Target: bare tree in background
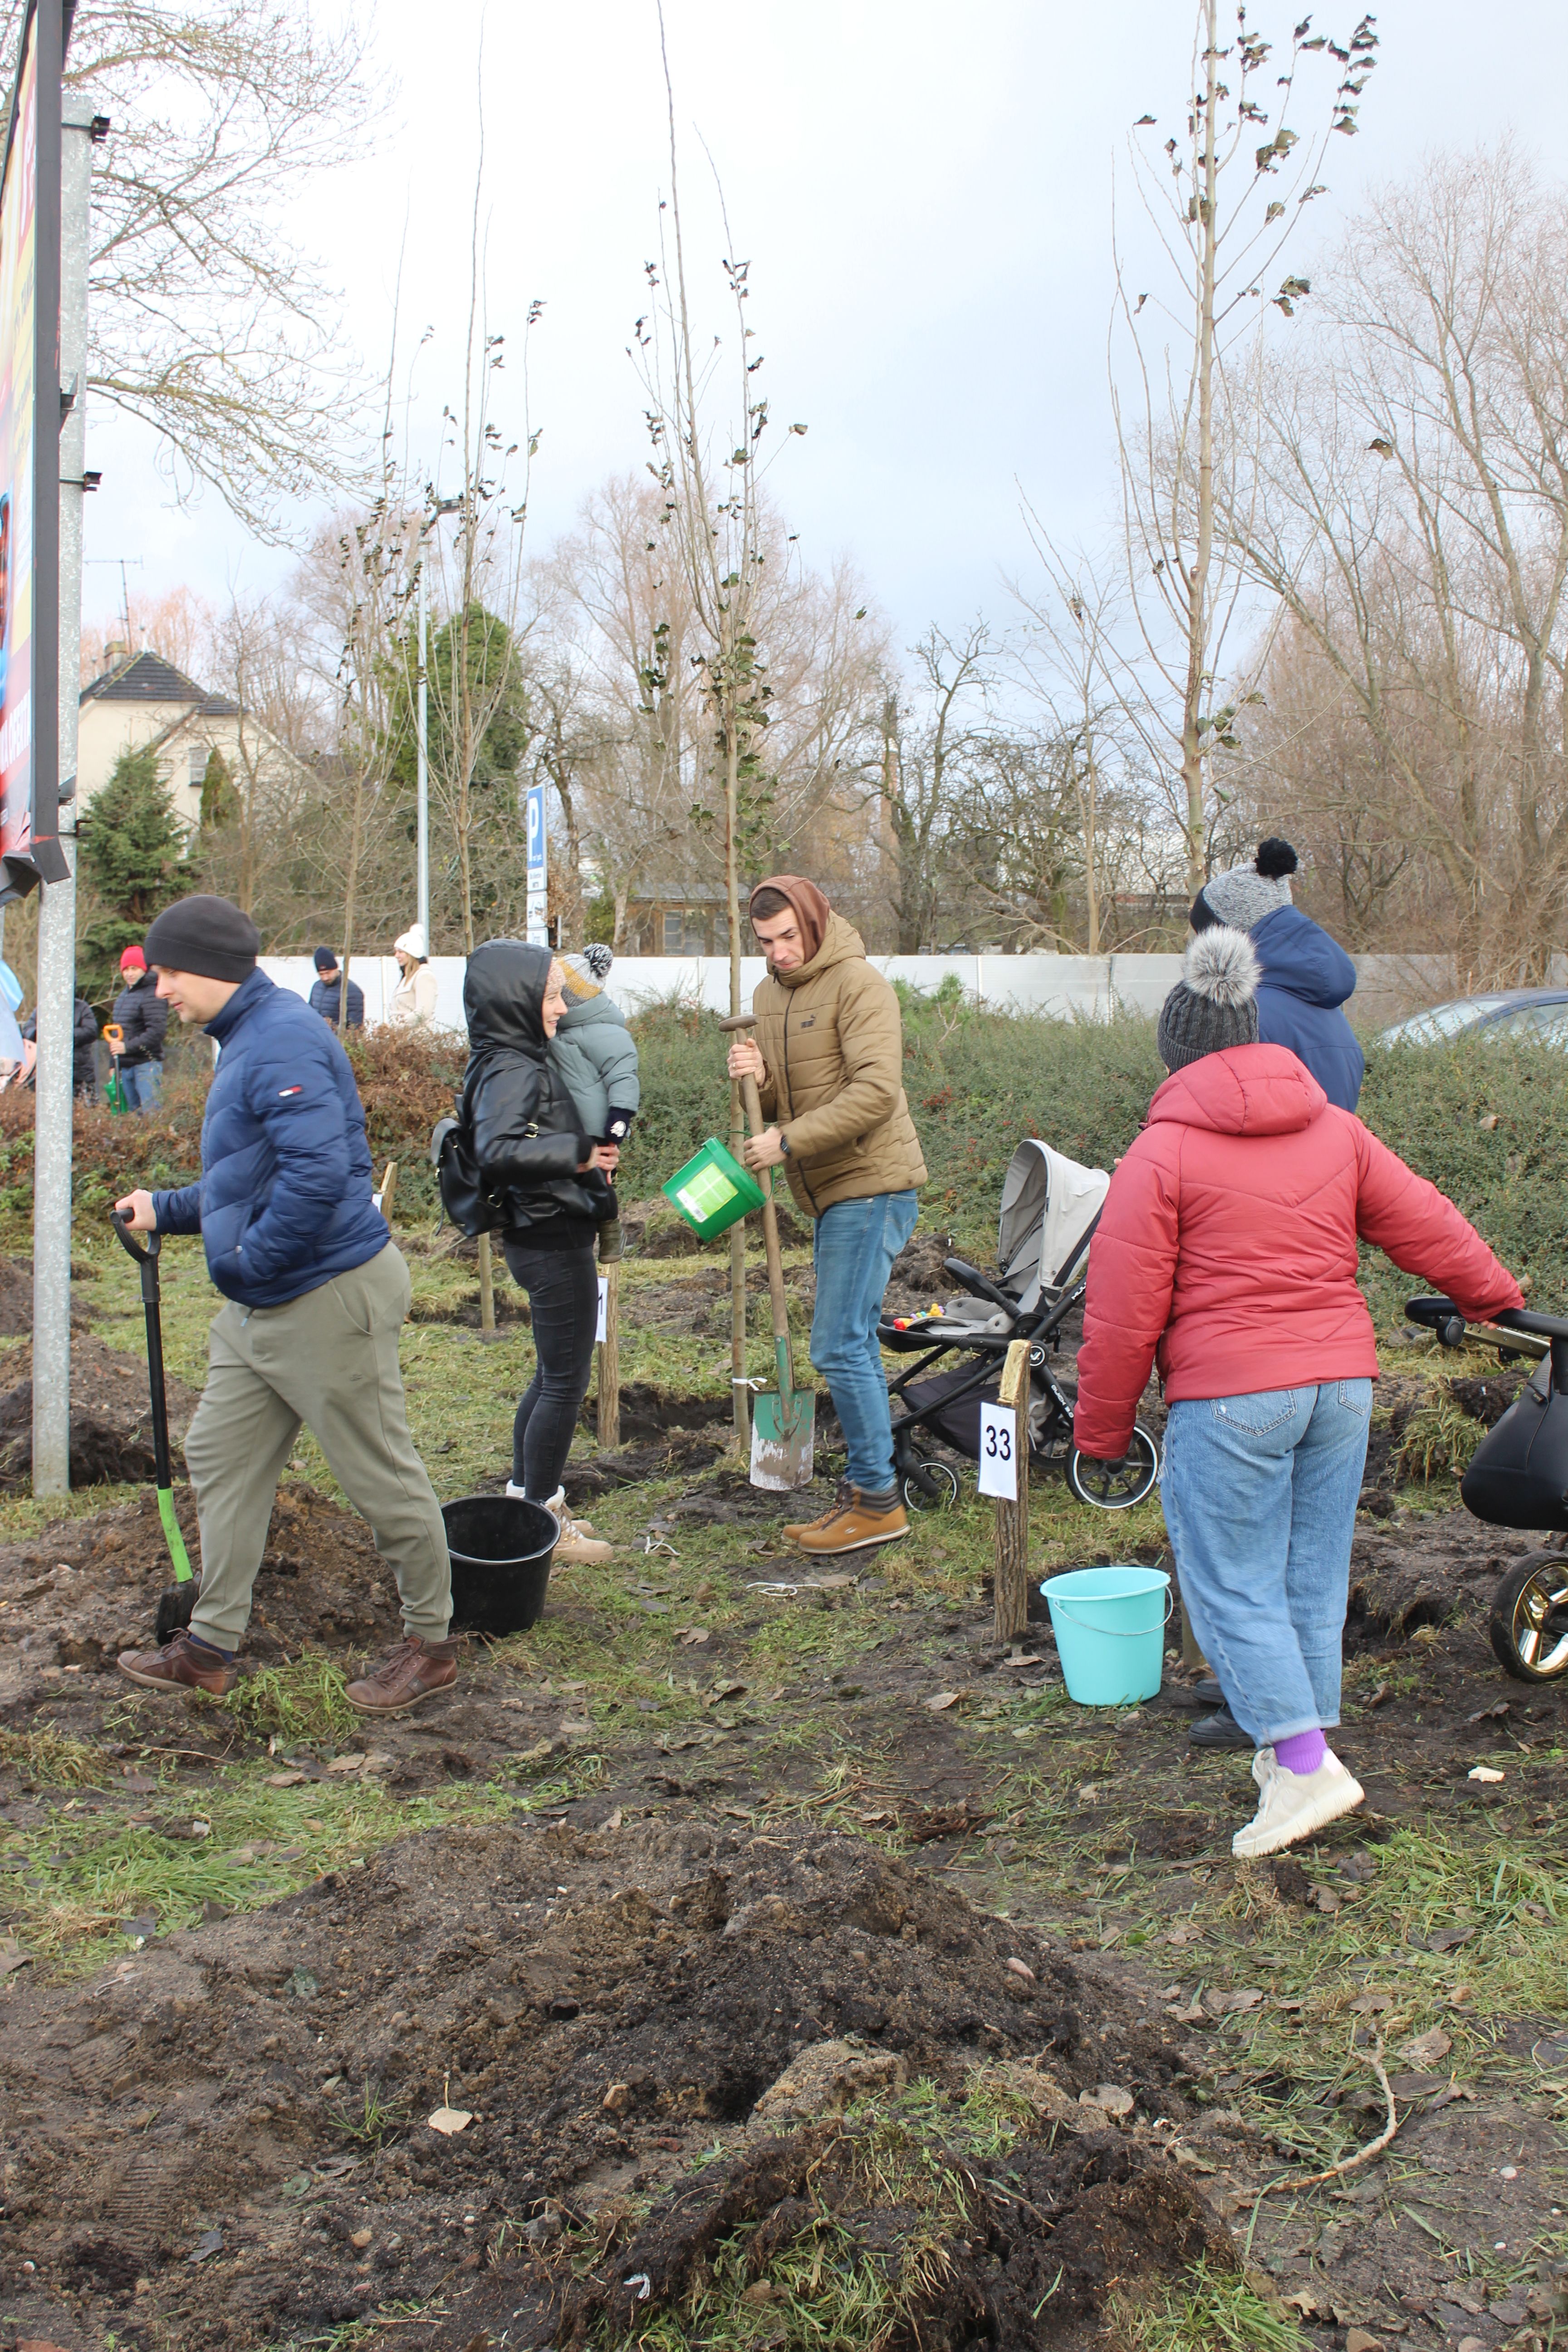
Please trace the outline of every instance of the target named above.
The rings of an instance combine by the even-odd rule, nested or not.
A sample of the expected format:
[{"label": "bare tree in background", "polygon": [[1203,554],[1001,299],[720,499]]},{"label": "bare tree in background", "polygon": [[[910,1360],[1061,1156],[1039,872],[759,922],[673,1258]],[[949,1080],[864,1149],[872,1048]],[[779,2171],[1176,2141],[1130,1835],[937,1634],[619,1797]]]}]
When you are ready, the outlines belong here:
[{"label": "bare tree in background", "polygon": [[1225,520],[1232,541],[1321,665],[1321,685],[1365,730],[1361,782],[1383,804],[1378,832],[1405,840],[1446,883],[1447,908],[1431,910],[1466,975],[1481,982],[1540,979],[1568,917],[1568,767],[1563,750],[1568,605],[1568,195],[1544,186],[1508,145],[1489,152],[1432,160],[1412,182],[1383,191],[1352,226],[1324,293],[1327,333],[1310,352],[1281,359],[1262,383],[1256,478]]},{"label": "bare tree in background", "polygon": [[[1366,16],[1344,46],[1297,24],[1281,73],[1271,45],[1248,26],[1245,5],[1237,7],[1229,45],[1221,47],[1221,0],[1197,0],[1190,92],[1182,125],[1157,153],[1133,142],[1135,184],[1173,280],[1168,300],[1135,291],[1130,257],[1119,241],[1116,261],[1116,320],[1127,339],[1128,361],[1112,356],[1111,387],[1121,471],[1123,545],[1129,605],[1143,691],[1167,738],[1165,772],[1180,777],[1173,811],[1184,835],[1188,887],[1194,893],[1204,878],[1214,793],[1211,765],[1215,747],[1235,748],[1235,705],[1215,709],[1226,641],[1247,582],[1231,543],[1215,530],[1216,484],[1237,503],[1235,455],[1226,442],[1239,409],[1232,379],[1259,357],[1261,325],[1270,304],[1289,317],[1310,289],[1308,280],[1289,273],[1266,295],[1301,210],[1324,190],[1319,176],[1331,133],[1352,133],[1377,39]],[[1305,145],[1285,120],[1304,59],[1323,51],[1341,68],[1326,128]],[[1173,340],[1153,349],[1151,329],[1157,319]],[[1156,116],[1146,113],[1135,128],[1157,131]]]},{"label": "bare tree in background", "polygon": [[966,781],[965,756],[976,738],[967,705],[976,704],[983,720],[997,672],[1000,648],[988,624],[978,618],[958,637],[932,626],[912,650],[916,666],[915,701],[907,714],[890,689],[883,707],[879,793],[885,850],[890,872],[898,953],[928,953],[936,943],[943,906],[943,884],[949,835]]},{"label": "bare tree in background", "polygon": [[[267,539],[284,535],[287,506],[343,474],[346,373],[337,347],[337,299],[314,265],[279,232],[279,211],[310,174],[363,152],[383,98],[367,89],[361,37],[352,16],[326,30],[304,0],[194,0],[179,9],[145,0],[78,0],[65,79],[110,117],[112,133],[94,163],[89,271],[89,390],[156,432],[181,489],[209,482],[249,528]],[[14,58],[24,15],[23,0],[0,0],[0,53]]]}]

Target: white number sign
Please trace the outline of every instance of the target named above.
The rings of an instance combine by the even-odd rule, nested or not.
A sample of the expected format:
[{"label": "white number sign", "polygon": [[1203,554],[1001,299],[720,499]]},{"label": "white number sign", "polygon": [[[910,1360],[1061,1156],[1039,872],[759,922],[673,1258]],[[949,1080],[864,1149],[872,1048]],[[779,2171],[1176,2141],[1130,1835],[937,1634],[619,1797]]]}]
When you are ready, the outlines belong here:
[{"label": "white number sign", "polygon": [[1015,1454],[1016,1409],[982,1402],[980,1423],[980,1459],[978,1489],[981,1494],[1005,1500],[1017,1500],[1017,1467]]},{"label": "white number sign", "polygon": [[599,1276],[597,1283],[597,1317],[595,1335],[595,1343],[604,1344],[606,1339],[608,1280],[606,1276]]}]

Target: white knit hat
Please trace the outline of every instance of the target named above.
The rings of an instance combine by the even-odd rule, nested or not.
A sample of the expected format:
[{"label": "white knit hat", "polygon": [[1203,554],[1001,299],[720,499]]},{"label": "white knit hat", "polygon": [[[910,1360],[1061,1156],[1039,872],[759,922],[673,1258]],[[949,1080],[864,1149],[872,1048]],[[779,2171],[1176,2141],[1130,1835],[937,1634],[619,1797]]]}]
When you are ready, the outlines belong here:
[{"label": "white knit hat", "polygon": [[416,922],[395,940],[395,950],[400,950],[421,961],[429,961],[429,945],[424,927]]}]

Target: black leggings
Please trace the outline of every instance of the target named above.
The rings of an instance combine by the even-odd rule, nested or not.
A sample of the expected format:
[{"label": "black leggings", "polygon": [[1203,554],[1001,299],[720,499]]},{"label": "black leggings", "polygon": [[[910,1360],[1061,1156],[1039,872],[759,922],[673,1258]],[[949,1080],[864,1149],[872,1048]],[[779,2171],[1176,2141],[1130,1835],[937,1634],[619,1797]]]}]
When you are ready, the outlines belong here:
[{"label": "black leggings", "polygon": [[579,1411],[589,1386],[597,1319],[597,1262],[592,1244],[575,1248],[531,1248],[507,1239],[502,1247],[512,1278],[529,1294],[536,1362],[535,1375],[519,1402],[514,1422],[512,1481],[533,1501],[546,1503],[561,1486]]}]

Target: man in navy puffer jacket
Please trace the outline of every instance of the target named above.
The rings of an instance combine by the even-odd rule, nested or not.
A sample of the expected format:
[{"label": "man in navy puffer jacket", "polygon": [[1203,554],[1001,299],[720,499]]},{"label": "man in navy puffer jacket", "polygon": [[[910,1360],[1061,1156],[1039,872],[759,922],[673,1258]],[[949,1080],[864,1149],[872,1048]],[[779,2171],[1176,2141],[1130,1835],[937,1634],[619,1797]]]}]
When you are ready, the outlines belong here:
[{"label": "man in navy puffer jacket", "polygon": [[211,1325],[209,1378],[184,1445],[201,1523],[202,1580],[190,1629],[156,1653],[122,1654],[121,1669],[146,1688],[230,1688],[279,1477],[303,1423],[311,1429],[342,1489],[368,1520],[402,1598],[405,1639],[380,1668],[347,1692],[363,1713],[399,1713],[455,1681],[457,1645],[449,1640],[450,1570],[441,1512],[408,1432],[396,1348],[410,1300],[409,1274],[375,1203],[363,1114],[349,1062],[333,1033],[297,995],[274,986],[255,962],[260,938],[248,917],[225,899],[198,895],[166,909],[149,929],[144,949],[162,996],[184,1023],[202,1022],[221,1050],[203,1122],[201,1181],[175,1192],[133,1192],[116,1205],[139,1231],[202,1234],[210,1276],[228,1302]]},{"label": "man in navy puffer jacket", "polygon": [[1209,878],[1194,901],[1189,918],[1196,932],[1220,923],[1248,932],[1262,969],[1257,994],[1260,1042],[1286,1046],[1307,1066],[1334,1105],[1354,1113],[1364,1073],[1364,1054],[1342,1008],[1357,986],[1352,960],[1323,929],[1293,906],[1289,877],[1299,866],[1297,853],[1286,840],[1272,836],[1260,844],[1252,867],[1237,867]]}]

